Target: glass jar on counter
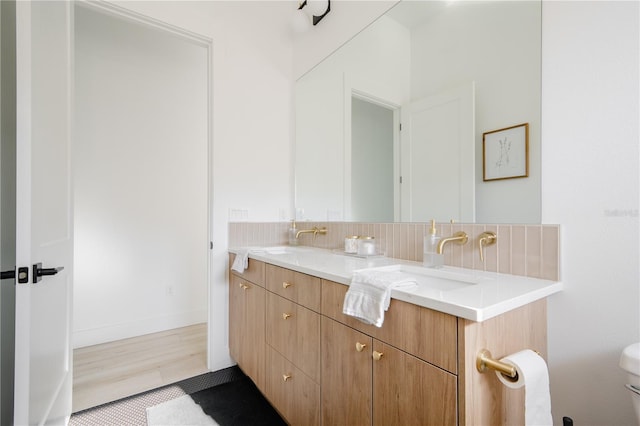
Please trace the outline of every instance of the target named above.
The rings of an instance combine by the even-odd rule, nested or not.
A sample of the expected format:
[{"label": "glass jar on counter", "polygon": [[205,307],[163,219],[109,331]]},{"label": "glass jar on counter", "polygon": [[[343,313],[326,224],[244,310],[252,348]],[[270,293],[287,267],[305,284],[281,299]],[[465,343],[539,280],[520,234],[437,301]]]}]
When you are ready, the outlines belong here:
[{"label": "glass jar on counter", "polygon": [[352,254],[356,254],[358,251],[358,241],[359,237],[357,236],[347,236],[346,238],[345,236],[344,247],[344,252],[347,253]]},{"label": "glass jar on counter", "polygon": [[366,256],[369,255],[376,255],[375,241],[375,237],[364,237],[360,236],[357,240],[357,254]]}]

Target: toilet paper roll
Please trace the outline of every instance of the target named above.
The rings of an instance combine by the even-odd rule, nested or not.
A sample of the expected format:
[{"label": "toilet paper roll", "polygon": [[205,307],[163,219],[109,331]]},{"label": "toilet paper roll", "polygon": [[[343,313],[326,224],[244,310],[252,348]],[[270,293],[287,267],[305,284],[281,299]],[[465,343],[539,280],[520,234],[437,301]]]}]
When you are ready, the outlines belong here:
[{"label": "toilet paper roll", "polygon": [[525,425],[553,425],[550,399],[548,369],[545,360],[535,352],[527,349],[513,354],[501,359],[501,361],[512,365],[517,369],[518,376],[516,380],[511,379],[496,371],[496,373],[499,379],[506,387],[514,389],[525,388]]}]

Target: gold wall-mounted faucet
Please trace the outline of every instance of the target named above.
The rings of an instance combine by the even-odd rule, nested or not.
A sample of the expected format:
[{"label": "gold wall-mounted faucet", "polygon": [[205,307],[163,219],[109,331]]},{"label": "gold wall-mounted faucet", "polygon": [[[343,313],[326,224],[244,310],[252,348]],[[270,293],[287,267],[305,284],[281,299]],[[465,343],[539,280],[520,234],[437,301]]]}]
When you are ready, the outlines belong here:
[{"label": "gold wall-mounted faucet", "polygon": [[450,242],[454,242],[459,245],[467,244],[468,238],[467,234],[463,231],[459,231],[454,234],[451,237],[443,238],[440,240],[437,246],[437,254],[443,254],[443,250],[445,245]]},{"label": "gold wall-mounted faucet", "polygon": [[320,228],[314,226],[312,229],[303,230],[299,230],[296,234],[296,239],[298,239],[301,234],[310,233],[314,234],[314,238],[319,234],[323,235],[327,234],[327,230],[326,227]]}]

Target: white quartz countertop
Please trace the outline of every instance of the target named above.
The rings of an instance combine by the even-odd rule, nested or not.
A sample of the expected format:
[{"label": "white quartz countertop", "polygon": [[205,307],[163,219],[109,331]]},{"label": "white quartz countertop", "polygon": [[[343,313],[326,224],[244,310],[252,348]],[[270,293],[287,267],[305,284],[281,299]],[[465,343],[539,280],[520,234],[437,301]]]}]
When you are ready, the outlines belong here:
[{"label": "white quartz countertop", "polygon": [[558,282],[527,277],[446,266],[436,269],[424,268],[421,263],[385,257],[372,257],[364,258],[348,255],[335,251],[302,246],[282,246],[278,247],[242,247],[228,249],[236,254],[249,250],[250,258],[299,272],[344,284],[349,286],[354,271],[371,268],[379,268],[383,270],[396,270],[416,279],[417,286],[405,288],[392,289],[391,297],[400,300],[474,321],[480,322],[549,296],[562,290],[562,283]]}]

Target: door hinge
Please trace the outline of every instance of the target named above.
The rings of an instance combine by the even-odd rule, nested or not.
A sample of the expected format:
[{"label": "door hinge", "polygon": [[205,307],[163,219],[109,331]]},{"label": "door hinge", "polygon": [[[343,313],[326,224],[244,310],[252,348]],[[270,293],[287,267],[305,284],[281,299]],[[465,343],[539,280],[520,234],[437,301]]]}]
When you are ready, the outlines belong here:
[{"label": "door hinge", "polygon": [[402,176],[400,176],[399,181],[400,185],[401,184],[403,183],[403,179]]},{"label": "door hinge", "polygon": [[399,130],[402,131],[402,123],[399,123]]}]

